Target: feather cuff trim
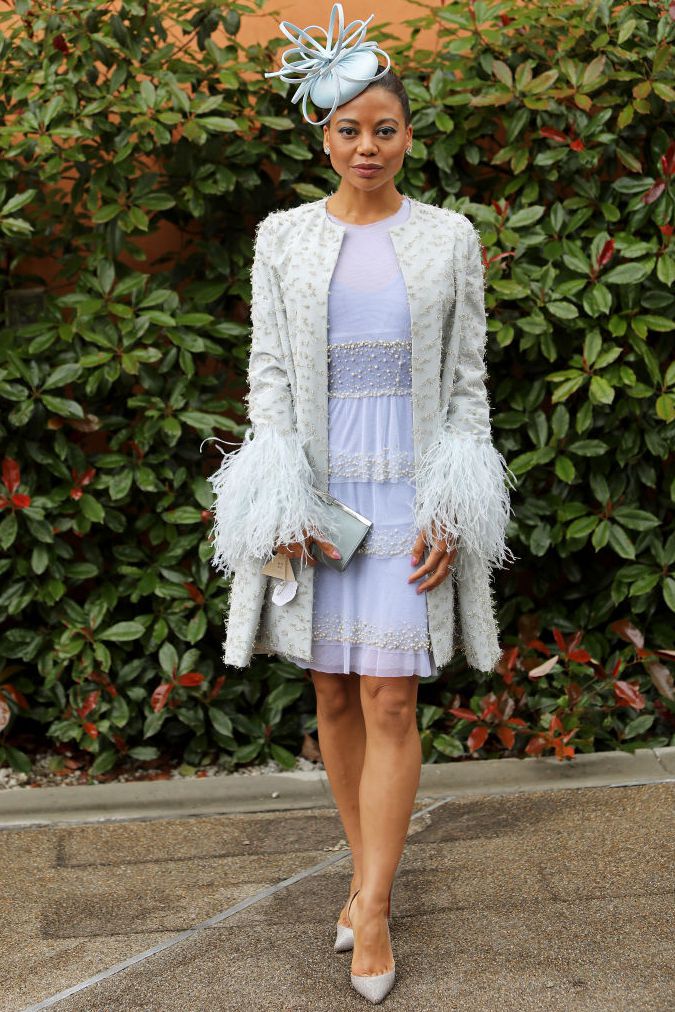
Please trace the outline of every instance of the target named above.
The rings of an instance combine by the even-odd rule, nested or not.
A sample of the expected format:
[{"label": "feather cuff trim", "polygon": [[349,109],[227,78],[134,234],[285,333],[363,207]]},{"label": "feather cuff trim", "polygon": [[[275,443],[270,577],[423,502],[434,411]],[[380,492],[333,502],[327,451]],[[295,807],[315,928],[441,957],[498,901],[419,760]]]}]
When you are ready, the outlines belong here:
[{"label": "feather cuff trim", "polygon": [[508,467],[504,458],[489,439],[450,428],[444,427],[427,448],[417,469],[414,511],[417,528],[435,537],[452,535],[458,546],[482,559],[487,565],[503,568],[505,562],[512,562],[516,558],[505,543],[505,530],[511,510],[507,481],[515,489],[515,477]]},{"label": "feather cuff trim", "polygon": [[215,493],[213,534],[214,554],[210,563],[228,577],[244,561],[252,558],[269,561],[277,547],[303,541],[306,534],[329,540],[335,532],[329,508],[315,492],[313,486],[314,476],[296,430],[284,434],[272,426],[266,425],[256,429],[255,434],[248,428],[244,441],[237,450],[224,454],[218,470],[208,478]]}]

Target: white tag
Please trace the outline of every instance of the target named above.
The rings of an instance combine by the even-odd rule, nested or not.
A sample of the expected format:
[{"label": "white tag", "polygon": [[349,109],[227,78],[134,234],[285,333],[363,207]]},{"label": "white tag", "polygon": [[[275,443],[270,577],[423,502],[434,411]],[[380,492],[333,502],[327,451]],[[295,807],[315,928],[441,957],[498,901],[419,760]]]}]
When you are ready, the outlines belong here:
[{"label": "white tag", "polygon": [[288,602],[294,598],[297,591],[298,583],[296,580],[287,580],[278,583],[272,594],[272,601],[278,605],[282,605]]}]

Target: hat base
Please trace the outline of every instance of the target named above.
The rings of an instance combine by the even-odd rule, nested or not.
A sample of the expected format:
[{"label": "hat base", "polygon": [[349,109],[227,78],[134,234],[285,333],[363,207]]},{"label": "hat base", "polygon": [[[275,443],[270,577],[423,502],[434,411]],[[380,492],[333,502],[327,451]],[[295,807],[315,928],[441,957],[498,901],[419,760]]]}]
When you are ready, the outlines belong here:
[{"label": "hat base", "polygon": [[[339,87],[339,105],[351,100],[364,90],[378,71],[379,65],[378,60],[373,52],[364,51],[346,54],[335,68],[318,77],[309,90],[309,95],[314,105],[323,109],[332,109]],[[343,74],[360,79],[354,81],[346,80]]]}]

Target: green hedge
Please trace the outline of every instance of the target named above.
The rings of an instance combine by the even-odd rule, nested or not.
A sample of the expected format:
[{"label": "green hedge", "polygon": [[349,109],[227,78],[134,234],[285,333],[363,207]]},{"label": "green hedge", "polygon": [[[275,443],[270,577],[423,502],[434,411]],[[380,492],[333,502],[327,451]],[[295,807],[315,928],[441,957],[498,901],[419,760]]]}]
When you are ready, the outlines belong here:
[{"label": "green hedge", "polygon": [[[314,729],[312,684],[295,666],[257,658],[246,672],[221,667],[220,654],[228,587],[209,566],[210,488],[204,477],[218,465],[218,453],[199,444],[213,433],[237,440],[247,427],[242,404],[248,347],[249,271],[255,223],[271,209],[318,198],[340,182],[321,151],[322,132],[301,121],[290,86],[262,77],[288,43],[280,34],[267,46],[243,46],[237,39],[240,17],[258,12],[263,4],[128,3],[117,12],[83,0],[48,11],[25,1],[0,14],[0,230],[6,310],[0,335],[1,458],[0,759],[26,769],[20,736],[35,731],[93,754],[92,774],[109,771],[122,755],[144,761],[170,749],[195,765],[217,757],[234,765],[271,757],[291,767],[303,734]],[[402,192],[466,212],[481,230],[488,270],[489,375],[495,439],[519,480],[509,537],[520,562],[495,576],[506,656],[498,672],[480,675],[459,658],[419,694],[425,758],[548,753],[667,744],[673,740],[672,626],[675,607],[672,447],[674,423],[672,189],[675,149],[665,124],[673,93],[670,69],[673,22],[661,5],[516,4],[498,5],[450,3],[409,20],[410,42],[400,43],[392,26],[377,36],[405,81],[413,111],[414,144],[396,183]],[[17,318],[11,292],[43,284],[23,263],[24,256],[50,258],[59,268],[33,318]],[[163,228],[179,239],[151,264],[139,241]],[[415,42],[420,28],[433,28],[439,45],[431,52]]]}]

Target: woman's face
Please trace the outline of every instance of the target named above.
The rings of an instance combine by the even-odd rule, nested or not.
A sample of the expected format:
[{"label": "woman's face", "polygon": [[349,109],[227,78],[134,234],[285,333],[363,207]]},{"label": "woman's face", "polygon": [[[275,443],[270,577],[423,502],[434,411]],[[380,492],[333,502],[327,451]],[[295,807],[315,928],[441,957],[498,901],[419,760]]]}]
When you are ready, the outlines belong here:
[{"label": "woman's face", "polygon": [[[412,126],[405,127],[401,103],[395,95],[382,88],[371,88],[338,107],[328,123],[324,125],[324,147],[330,148],[330,160],[335,171],[355,188],[367,191],[374,190],[389,182],[400,171],[405,155],[405,151],[412,139]],[[358,165],[373,166],[373,171],[365,174],[357,170]]]}]

